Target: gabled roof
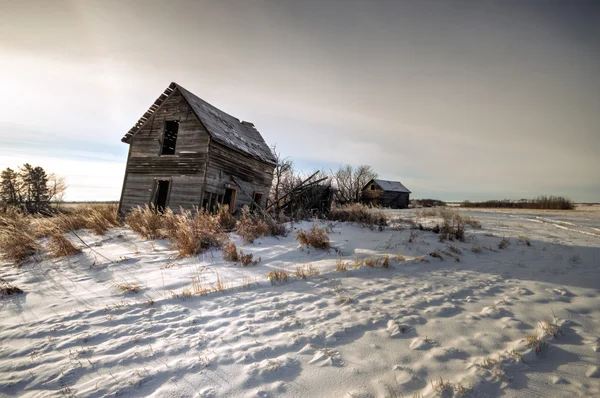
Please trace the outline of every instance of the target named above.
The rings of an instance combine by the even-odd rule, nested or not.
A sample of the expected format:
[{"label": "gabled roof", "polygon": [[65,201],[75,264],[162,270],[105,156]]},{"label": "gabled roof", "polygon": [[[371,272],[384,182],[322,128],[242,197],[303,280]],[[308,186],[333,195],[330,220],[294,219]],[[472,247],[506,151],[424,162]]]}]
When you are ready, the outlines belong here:
[{"label": "gabled roof", "polygon": [[240,151],[246,153],[267,163],[276,164],[276,160],[272,152],[258,131],[252,123],[242,121],[222,111],[198,97],[178,84],[173,82],[140,119],[129,131],[122,139],[123,142],[130,143],[132,138],[143,126],[170,95],[176,90],[180,92],[211,137],[216,141],[226,146]]},{"label": "gabled roof", "polygon": [[397,181],[392,181],[377,179],[372,179],[363,187],[363,191],[371,182],[374,182],[385,191],[402,192],[407,193],[411,193],[403,184]]}]

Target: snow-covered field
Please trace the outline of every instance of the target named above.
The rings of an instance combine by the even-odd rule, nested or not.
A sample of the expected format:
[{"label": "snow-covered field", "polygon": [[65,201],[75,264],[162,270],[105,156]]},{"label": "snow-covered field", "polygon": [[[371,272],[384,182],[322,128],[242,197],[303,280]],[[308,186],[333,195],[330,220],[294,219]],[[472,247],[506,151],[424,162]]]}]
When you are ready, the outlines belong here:
[{"label": "snow-covered field", "polygon": [[[482,222],[482,229],[467,228],[467,242],[439,242],[436,233],[390,227],[380,231],[344,223],[321,223],[331,226],[330,239],[349,265],[349,271],[335,271],[339,253],[302,249],[293,237],[260,239],[248,246],[232,235],[240,249],[262,259],[258,265],[246,267],[223,261],[221,251],[212,251],[196,258],[178,259],[165,241],[147,241],[125,228],[113,229],[103,237],[80,231],[81,236],[91,247],[76,256],[59,260],[46,260],[20,268],[0,267],[0,276],[24,290],[25,294],[0,298],[0,396],[105,396],[210,397],[215,396],[388,397],[472,396],[477,397],[600,397],[600,207],[589,206],[572,212],[487,210],[459,211]],[[273,286],[265,277],[274,267],[294,272],[296,266],[310,264],[322,274]],[[390,268],[352,268],[355,259],[390,255]],[[215,286],[218,280],[229,289],[204,295],[189,295],[194,285]],[[417,219],[417,210],[389,211],[390,216]],[[123,293],[117,285],[139,284],[139,293]],[[293,224],[293,228],[310,228],[310,223]],[[507,248],[498,248],[503,237],[509,240]],[[435,220],[421,217],[419,221],[429,225]],[[441,259],[429,255],[437,251]]]}]

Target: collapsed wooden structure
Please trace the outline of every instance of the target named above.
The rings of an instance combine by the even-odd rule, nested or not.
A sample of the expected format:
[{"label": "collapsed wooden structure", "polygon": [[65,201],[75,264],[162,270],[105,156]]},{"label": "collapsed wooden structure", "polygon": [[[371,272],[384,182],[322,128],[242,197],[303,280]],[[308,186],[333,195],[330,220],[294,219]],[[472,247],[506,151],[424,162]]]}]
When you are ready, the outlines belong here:
[{"label": "collapsed wooden structure", "polygon": [[171,83],[147,111],[121,140],[130,145],[119,207],[120,214],[126,212],[139,205],[151,204],[160,209],[170,207],[175,211],[200,207],[214,211],[218,205],[228,205],[232,212],[244,205],[255,206],[264,206],[271,186],[276,160],[271,150],[253,124],[245,121],[241,121],[206,102],[176,83]]},{"label": "collapsed wooden structure", "polygon": [[318,171],[313,174],[301,182],[288,192],[267,205],[267,211],[277,214],[281,212],[287,215],[297,215],[297,214],[318,216],[327,214],[330,211],[334,196],[334,192],[330,184],[322,184],[328,177],[315,179],[319,172]]}]

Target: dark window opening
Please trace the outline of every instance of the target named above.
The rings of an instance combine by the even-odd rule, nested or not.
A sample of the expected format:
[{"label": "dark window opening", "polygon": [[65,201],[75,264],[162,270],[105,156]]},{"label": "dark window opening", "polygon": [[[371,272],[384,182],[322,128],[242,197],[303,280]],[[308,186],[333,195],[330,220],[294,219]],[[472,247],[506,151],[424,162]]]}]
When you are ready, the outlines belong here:
[{"label": "dark window opening", "polygon": [[161,155],[174,155],[179,125],[179,121],[165,121],[164,127],[164,131],[162,141]]},{"label": "dark window opening", "polygon": [[371,190],[375,190],[376,188],[375,184],[372,184],[371,186]]},{"label": "dark window opening", "polygon": [[256,205],[261,206],[261,204],[263,193],[261,192],[254,192],[253,197],[253,202],[251,206],[252,211],[253,210],[256,209]]},{"label": "dark window opening", "polygon": [[206,191],[205,190],[202,203],[202,207],[203,209],[208,211],[209,209],[209,205],[211,193]]},{"label": "dark window opening", "polygon": [[235,208],[236,193],[236,189],[226,188],[225,193],[223,199],[223,205],[227,205],[229,209],[230,212],[233,212]]},{"label": "dark window opening", "polygon": [[170,185],[170,181],[166,180],[158,180],[157,182],[155,195],[154,202],[155,207],[158,211],[163,212],[167,205],[169,190]]}]

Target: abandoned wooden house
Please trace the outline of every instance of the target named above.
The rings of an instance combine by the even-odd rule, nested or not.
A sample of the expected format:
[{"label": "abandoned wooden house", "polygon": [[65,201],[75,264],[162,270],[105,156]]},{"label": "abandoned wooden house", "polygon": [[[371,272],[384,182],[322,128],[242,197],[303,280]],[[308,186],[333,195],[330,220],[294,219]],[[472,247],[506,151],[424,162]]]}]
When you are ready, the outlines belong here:
[{"label": "abandoned wooden house", "polygon": [[169,207],[175,211],[201,207],[215,212],[218,204],[229,206],[230,211],[234,211],[244,205],[263,206],[270,189],[276,160],[271,150],[252,123],[241,121],[209,104],[176,83],[171,84],[121,140],[130,145],[119,207],[119,213],[125,213],[137,206],[153,205],[160,209]]},{"label": "abandoned wooden house", "polygon": [[402,183],[395,181],[391,181],[376,179],[372,179],[362,188],[362,199],[363,203],[375,206],[394,208],[407,208],[409,204],[409,197],[411,192]]}]

